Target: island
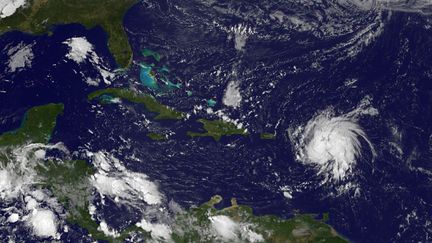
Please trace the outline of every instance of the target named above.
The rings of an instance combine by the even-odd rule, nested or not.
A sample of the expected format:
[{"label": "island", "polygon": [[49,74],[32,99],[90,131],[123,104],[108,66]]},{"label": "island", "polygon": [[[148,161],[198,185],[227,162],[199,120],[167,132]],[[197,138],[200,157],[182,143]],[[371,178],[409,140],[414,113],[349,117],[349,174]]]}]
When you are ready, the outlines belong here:
[{"label": "island", "polygon": [[149,133],[148,132],[147,137],[154,141],[162,141],[167,139],[165,135],[157,133],[151,132],[153,133]]},{"label": "island", "polygon": [[272,140],[276,139],[276,135],[272,133],[261,133],[260,135],[260,139],[267,140]]},{"label": "island", "polygon": [[35,34],[42,34],[49,33],[54,25],[76,23],[81,24],[88,28],[92,28],[98,26],[102,27],[108,35],[108,46],[116,61],[120,67],[126,67],[132,62],[132,50],[126,33],[122,25],[124,16],[127,10],[133,6],[139,0],[94,0],[90,1],[86,0],[31,0],[27,5],[19,9],[13,15],[0,20],[0,32],[5,32],[15,30]]},{"label": "island", "polygon": [[207,131],[203,133],[191,132],[192,131],[187,132],[187,135],[191,137],[212,137],[215,141],[219,141],[223,135],[224,136],[240,135],[247,136],[248,132],[244,129],[242,128],[238,128],[235,124],[222,120],[215,120],[199,119],[198,122],[203,123],[203,128]]},{"label": "island", "polygon": [[88,95],[88,100],[93,100],[101,96],[104,101],[108,98],[102,95],[110,95],[110,96],[126,100],[130,102],[144,105],[148,111],[159,114],[155,118],[155,120],[179,120],[183,119],[184,115],[182,112],[177,111],[170,107],[163,105],[157,101],[154,97],[148,94],[141,94],[133,90],[125,88],[105,88],[107,89],[98,90],[93,92]]}]

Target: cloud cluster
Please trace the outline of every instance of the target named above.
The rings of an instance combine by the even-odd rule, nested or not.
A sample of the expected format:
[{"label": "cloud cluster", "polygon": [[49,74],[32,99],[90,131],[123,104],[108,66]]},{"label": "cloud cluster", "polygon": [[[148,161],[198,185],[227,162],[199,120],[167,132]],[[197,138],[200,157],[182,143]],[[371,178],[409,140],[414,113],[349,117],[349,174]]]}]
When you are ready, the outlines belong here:
[{"label": "cloud cluster", "polygon": [[358,120],[361,115],[377,115],[377,110],[371,107],[369,98],[365,98],[360,104],[358,108],[348,113],[336,116],[332,109],[328,109],[321,112],[316,115],[303,126],[299,126],[290,136],[293,142],[296,151],[297,159],[305,164],[316,166],[319,174],[324,175],[326,181],[342,181],[353,172],[358,159],[362,156],[363,150],[362,144],[366,143],[374,156],[375,154],[375,149],[365,132],[358,123]]}]

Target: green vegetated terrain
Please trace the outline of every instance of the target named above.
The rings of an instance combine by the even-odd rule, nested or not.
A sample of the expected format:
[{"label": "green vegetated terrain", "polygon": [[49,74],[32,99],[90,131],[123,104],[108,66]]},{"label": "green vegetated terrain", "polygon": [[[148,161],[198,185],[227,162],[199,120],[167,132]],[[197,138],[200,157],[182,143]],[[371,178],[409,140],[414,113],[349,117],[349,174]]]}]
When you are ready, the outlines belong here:
[{"label": "green vegetated terrain", "polygon": [[[176,219],[176,224],[179,228],[173,235],[173,239],[177,242],[220,242],[212,229],[212,217],[217,216],[227,216],[231,222],[234,222],[238,229],[247,229],[262,236],[261,242],[329,242],[329,243],[348,242],[347,240],[338,235],[334,229],[325,223],[325,219],[317,219],[312,215],[307,214],[301,215],[296,215],[295,217],[285,220],[279,218],[275,216],[255,216],[251,208],[243,205],[238,205],[236,199],[231,199],[232,206],[218,210],[214,206],[222,201],[222,197],[218,196],[214,196],[210,201],[196,208],[191,209],[185,213],[178,215]],[[246,234],[237,233],[236,238],[231,240],[233,242],[250,242]],[[231,230],[234,230],[231,226]]]},{"label": "green vegetated terrain", "polygon": [[0,135],[0,146],[11,146],[20,145],[24,144],[28,142],[37,143],[47,143],[56,125],[56,119],[58,115],[62,113],[64,108],[63,104],[49,104],[46,105],[34,107],[27,111],[25,114],[21,125],[18,129],[4,133]]},{"label": "green vegetated terrain", "polygon": [[126,100],[133,103],[143,104],[148,111],[159,114],[155,118],[155,120],[179,120],[183,118],[183,113],[175,110],[158,102],[153,96],[146,94],[140,94],[135,91],[125,88],[108,88],[106,89],[98,90],[88,95],[88,99],[92,100],[99,97],[103,95],[111,95],[111,96]]},{"label": "green vegetated terrain", "polygon": [[276,135],[272,133],[261,133],[260,136],[261,139],[266,140],[272,140],[276,139]]},{"label": "green vegetated terrain", "polygon": [[119,66],[124,67],[128,66],[132,59],[132,50],[125,31],[122,25],[123,17],[127,10],[139,0],[31,0],[29,6],[18,9],[16,13],[0,20],[0,32],[6,32],[12,30],[16,30],[36,34],[42,34],[49,33],[51,28],[55,25],[74,23],[78,23],[83,25],[88,28],[100,26],[108,33],[108,45],[111,52],[119,65]]},{"label": "green vegetated terrain", "polygon": [[37,167],[38,174],[42,177],[41,186],[50,190],[66,210],[67,214],[66,219],[67,223],[75,224],[86,230],[94,240],[98,240],[110,242],[122,242],[132,234],[139,234],[145,237],[149,236],[144,230],[133,225],[120,232],[118,236],[108,236],[98,229],[99,225],[91,216],[89,212],[89,208],[92,192],[92,187],[90,182],[90,178],[95,172],[94,168],[88,163],[82,160],[74,160],[72,161],[50,161]]},{"label": "green vegetated terrain", "polygon": [[203,128],[207,131],[203,133],[191,132],[190,131],[186,134],[191,137],[212,137],[215,141],[219,141],[220,140],[222,136],[240,135],[244,135],[244,136],[248,135],[247,131],[245,129],[239,128],[234,124],[232,123],[221,120],[215,120],[199,119],[198,121],[203,124]]},{"label": "green vegetated terrain", "polygon": [[109,240],[103,233],[97,230],[99,226],[96,222],[91,219],[91,216],[88,211],[91,189],[89,178],[94,172],[94,168],[85,161],[79,160],[74,161],[49,161],[43,164],[38,165],[36,169],[41,178],[41,186],[50,190],[67,211],[67,220],[69,223],[76,224],[85,229],[92,235],[94,239]]},{"label": "green vegetated terrain", "polygon": [[95,172],[93,166],[82,160],[73,160],[71,161],[48,161],[42,165],[38,165],[37,170],[38,174],[41,178],[41,186],[50,190],[66,210],[66,221],[71,224],[75,224],[84,229],[91,235],[92,239],[109,242],[122,242],[133,234],[139,234],[144,238],[151,236],[136,225],[132,225],[122,231],[116,236],[108,236],[98,229],[99,225],[92,217],[89,212],[89,208],[92,192],[92,186],[90,182],[90,178]]},{"label": "green vegetated terrain", "polygon": [[148,133],[147,136],[149,138],[152,140],[156,141],[160,141],[165,140],[167,139],[165,135],[157,133]]}]

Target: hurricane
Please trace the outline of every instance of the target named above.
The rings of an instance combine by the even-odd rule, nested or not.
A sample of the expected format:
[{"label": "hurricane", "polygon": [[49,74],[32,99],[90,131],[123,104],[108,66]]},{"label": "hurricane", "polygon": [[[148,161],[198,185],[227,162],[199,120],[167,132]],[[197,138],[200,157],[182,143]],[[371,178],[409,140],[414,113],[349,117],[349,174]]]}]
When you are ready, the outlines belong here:
[{"label": "hurricane", "polygon": [[374,147],[363,128],[358,124],[358,120],[361,115],[376,115],[377,111],[372,108],[366,108],[363,102],[358,108],[348,113],[337,116],[334,111],[330,108],[320,112],[307,122],[305,126],[299,126],[293,133],[291,137],[294,141],[296,152],[296,158],[304,164],[311,165],[317,169],[319,175],[324,175],[324,182],[338,182],[346,180],[353,172],[359,159],[363,156],[364,151],[368,149],[374,158],[376,154]]},{"label": "hurricane", "polygon": [[0,242],[271,242],[275,239],[282,242],[429,242],[432,237],[432,70],[432,0],[259,0],[245,1],[187,0],[171,1],[149,0],[89,0],[60,1],[0,0],[0,135]]}]

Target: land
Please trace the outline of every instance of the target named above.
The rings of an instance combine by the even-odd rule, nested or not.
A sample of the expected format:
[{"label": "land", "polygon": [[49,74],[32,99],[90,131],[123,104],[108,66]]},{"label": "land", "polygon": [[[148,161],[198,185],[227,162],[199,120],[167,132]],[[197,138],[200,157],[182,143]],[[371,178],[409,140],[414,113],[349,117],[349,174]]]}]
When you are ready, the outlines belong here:
[{"label": "land", "polygon": [[114,237],[105,235],[99,228],[99,224],[93,220],[88,210],[91,198],[92,188],[89,178],[95,173],[94,167],[85,161],[81,160],[73,160],[71,161],[49,161],[42,165],[37,165],[37,170],[42,179],[40,186],[50,190],[66,210],[67,214],[66,219],[68,223],[77,225],[87,230],[94,240],[100,240],[110,242],[123,242],[129,237],[131,233],[140,234],[144,237],[149,237],[148,233],[133,225],[120,232],[118,236]]},{"label": "land", "polygon": [[148,111],[159,114],[155,118],[155,120],[181,120],[185,115],[181,112],[177,111],[170,107],[164,105],[158,102],[153,96],[146,94],[140,94],[132,90],[124,88],[108,88],[93,92],[88,95],[88,100],[93,100],[103,95],[111,95],[111,96],[126,100],[130,102],[144,105]]},{"label": "land", "polygon": [[148,132],[147,137],[155,141],[161,141],[166,140],[166,136],[162,134],[154,133],[149,133]]},{"label": "land", "polygon": [[64,108],[63,104],[47,104],[49,105],[37,106],[32,108],[28,110],[25,114],[22,122],[20,127],[15,130],[4,133],[0,136],[0,146],[13,146],[22,145],[26,143],[48,143],[52,133],[56,125],[56,120],[58,116],[62,113]]},{"label": "land", "polygon": [[85,161],[79,160],[74,161],[49,161],[36,167],[38,174],[42,178],[40,186],[51,191],[67,211],[67,221],[72,224],[76,224],[85,229],[91,234],[94,239],[110,241],[110,238],[105,236],[104,233],[97,230],[99,226],[96,222],[91,219],[91,216],[88,211],[89,201],[90,203],[91,187],[89,177],[94,174],[94,168]]},{"label": "land", "polygon": [[274,140],[276,137],[276,135],[271,133],[261,133],[260,136],[261,139],[266,140]]},{"label": "land", "polygon": [[190,131],[186,134],[191,137],[212,137],[215,141],[219,141],[220,140],[222,136],[226,136],[239,135],[247,136],[248,134],[246,130],[241,128],[238,128],[235,124],[221,120],[215,120],[199,119],[198,122],[202,123],[203,127],[206,131],[205,133],[201,133],[193,132]]},{"label": "land", "polygon": [[[148,233],[133,225],[125,229],[118,237],[111,237],[98,230],[99,224],[92,219],[88,211],[91,198],[92,188],[90,181],[90,177],[95,173],[94,167],[85,161],[81,160],[72,160],[68,161],[56,160],[50,161],[40,161],[32,163],[30,166],[34,166],[38,179],[37,187],[50,190],[57,199],[66,210],[66,221],[86,229],[93,239],[111,242],[123,242],[132,233],[138,233],[148,238]],[[63,104],[46,104],[48,105],[37,106],[30,109],[26,112],[22,120],[21,126],[15,130],[4,133],[0,136],[0,147],[2,150],[0,154],[0,164],[7,162],[13,162],[13,154],[7,149],[32,143],[37,143],[44,144],[48,143],[54,130],[58,116],[62,113],[64,108]]]},{"label": "land", "polygon": [[[246,227],[263,237],[264,242],[329,242],[336,243],[349,242],[337,234],[335,230],[330,226],[326,224],[324,219],[317,219],[312,215],[309,214],[297,215],[290,219],[284,220],[274,216],[254,216],[252,208],[242,205],[238,205],[236,199],[231,199],[231,206],[218,210],[214,206],[222,201],[222,196],[214,196],[211,200],[196,208],[191,209],[185,213],[178,215],[176,225],[180,227],[173,235],[174,242],[217,242],[218,240],[212,232],[211,228],[212,222],[211,217],[223,215],[227,217],[240,227]],[[242,234],[237,234],[238,240],[242,242],[248,242],[248,239]]]},{"label": "land", "polygon": [[92,28],[98,26],[102,27],[108,35],[108,46],[115,59],[119,66],[123,67],[127,67],[130,63],[132,59],[132,50],[126,33],[122,24],[124,15],[128,9],[138,2],[138,0],[38,0],[31,0],[29,6],[18,9],[16,13],[10,16],[0,20],[0,33],[15,30],[35,34],[43,34],[50,33],[53,26],[57,25],[75,23],[81,24],[88,28]]}]

